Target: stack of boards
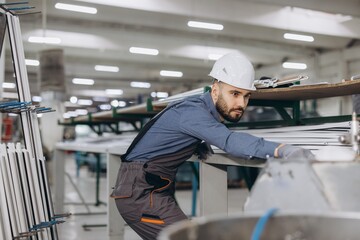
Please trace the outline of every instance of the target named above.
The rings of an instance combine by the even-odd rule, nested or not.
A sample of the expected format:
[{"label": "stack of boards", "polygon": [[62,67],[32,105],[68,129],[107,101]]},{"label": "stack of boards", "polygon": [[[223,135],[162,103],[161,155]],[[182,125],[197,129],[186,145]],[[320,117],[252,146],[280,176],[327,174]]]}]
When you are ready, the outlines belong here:
[{"label": "stack of boards", "polygon": [[21,144],[7,143],[9,144],[0,144],[0,239],[57,239],[55,224],[62,222],[61,217],[53,216],[50,220],[49,212],[52,206],[50,206],[51,202],[49,198],[49,193],[46,184],[46,180],[47,176],[45,166],[45,159],[36,159],[32,158],[28,150],[21,147]]}]

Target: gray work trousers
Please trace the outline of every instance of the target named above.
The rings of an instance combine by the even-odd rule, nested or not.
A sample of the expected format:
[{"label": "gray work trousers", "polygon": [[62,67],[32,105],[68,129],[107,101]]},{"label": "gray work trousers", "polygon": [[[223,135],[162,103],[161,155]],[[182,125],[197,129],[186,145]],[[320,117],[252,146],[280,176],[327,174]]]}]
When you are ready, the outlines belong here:
[{"label": "gray work trousers", "polygon": [[144,167],[144,163],[138,162],[123,162],[120,167],[115,187],[111,197],[115,199],[118,210],[125,221],[141,238],[148,240],[154,240],[158,236],[159,232],[167,226],[176,222],[187,219],[186,215],[182,211],[179,207],[174,198],[174,185],[173,180],[175,176],[170,178],[151,174],[151,178]]}]

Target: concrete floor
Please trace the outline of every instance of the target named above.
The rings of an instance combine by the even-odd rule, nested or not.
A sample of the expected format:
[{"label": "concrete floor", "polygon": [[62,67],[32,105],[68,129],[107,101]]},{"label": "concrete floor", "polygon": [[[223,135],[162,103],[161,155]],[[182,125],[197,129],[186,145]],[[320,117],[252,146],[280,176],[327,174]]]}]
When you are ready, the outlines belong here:
[{"label": "concrete floor", "polygon": [[[82,167],[80,171],[80,176],[76,178],[75,162],[70,154],[66,162],[66,170],[81,193],[85,201],[89,203],[90,215],[85,205],[73,204],[82,202],[68,178],[65,179],[65,194],[66,192],[65,202],[70,204],[65,205],[66,212],[69,212],[73,214],[70,218],[66,219],[65,223],[58,225],[59,240],[114,240],[118,238],[108,238],[106,231],[106,206],[102,204],[98,206],[94,206],[95,200],[95,182],[96,184],[95,174],[89,173],[86,167]],[[248,195],[248,189],[229,189],[228,193],[229,205],[229,214],[234,214],[242,211],[242,207]],[[176,197],[182,210],[188,215],[191,216],[192,200],[191,202],[192,194],[191,190],[178,190],[176,193]],[[108,197],[106,191],[106,177],[102,175],[100,182],[100,201],[105,202]],[[138,240],[140,239],[132,229],[127,226],[125,228],[125,240]],[[197,217],[199,214],[199,207],[197,207]],[[83,227],[87,225],[95,225],[91,227]],[[198,202],[196,206],[200,206]]]}]

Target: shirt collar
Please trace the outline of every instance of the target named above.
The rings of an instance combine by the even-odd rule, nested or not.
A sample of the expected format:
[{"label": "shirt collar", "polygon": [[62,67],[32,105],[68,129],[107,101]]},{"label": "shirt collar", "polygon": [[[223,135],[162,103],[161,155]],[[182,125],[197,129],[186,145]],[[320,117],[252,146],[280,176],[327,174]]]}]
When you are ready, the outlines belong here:
[{"label": "shirt collar", "polygon": [[220,116],[218,112],[219,111],[217,111],[212,98],[210,92],[206,92],[205,94],[204,92],[204,97],[205,103],[209,109],[212,116],[219,122],[221,122]]}]

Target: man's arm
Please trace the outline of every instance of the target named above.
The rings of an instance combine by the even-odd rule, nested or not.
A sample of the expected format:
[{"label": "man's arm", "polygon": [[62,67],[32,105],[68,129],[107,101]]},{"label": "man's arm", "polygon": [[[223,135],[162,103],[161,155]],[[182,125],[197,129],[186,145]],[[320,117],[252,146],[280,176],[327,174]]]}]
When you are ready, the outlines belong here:
[{"label": "man's arm", "polygon": [[313,160],[316,158],[315,157],[310,150],[299,147],[294,146],[285,144],[281,144],[275,149],[274,153],[274,157],[278,158],[291,159],[302,159]]}]

